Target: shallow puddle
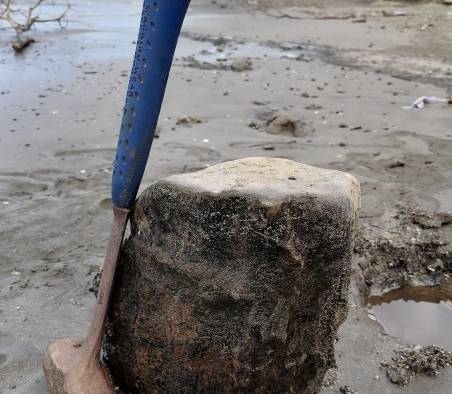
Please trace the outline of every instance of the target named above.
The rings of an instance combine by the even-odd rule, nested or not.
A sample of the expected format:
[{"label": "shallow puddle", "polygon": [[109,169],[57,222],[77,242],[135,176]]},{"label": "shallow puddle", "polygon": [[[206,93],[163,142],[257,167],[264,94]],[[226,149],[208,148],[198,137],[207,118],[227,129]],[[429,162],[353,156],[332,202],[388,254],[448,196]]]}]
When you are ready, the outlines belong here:
[{"label": "shallow puddle", "polygon": [[181,58],[190,56],[200,62],[213,65],[239,58],[268,59],[279,59],[283,58],[290,59],[305,59],[320,56],[320,49],[315,46],[307,44],[291,43],[279,44],[279,45],[269,42],[265,43],[251,42],[237,42],[227,39],[223,46],[219,46],[207,41],[198,41],[189,37],[181,36],[178,45],[175,56]]},{"label": "shallow puddle", "polygon": [[378,297],[372,297],[368,300],[371,306],[370,312],[384,329],[386,333],[404,340],[413,344],[427,345],[431,344],[440,346],[452,352],[452,289],[441,287],[409,287],[388,292]]}]

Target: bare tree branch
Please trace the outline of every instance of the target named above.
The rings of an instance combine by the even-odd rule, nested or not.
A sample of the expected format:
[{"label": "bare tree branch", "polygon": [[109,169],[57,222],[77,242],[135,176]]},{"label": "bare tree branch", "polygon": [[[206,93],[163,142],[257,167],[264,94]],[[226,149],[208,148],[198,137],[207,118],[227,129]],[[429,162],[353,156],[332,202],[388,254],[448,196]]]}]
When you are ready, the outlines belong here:
[{"label": "bare tree branch", "polygon": [[70,9],[70,3],[67,3],[63,12],[56,16],[45,18],[41,18],[39,15],[39,11],[40,7],[47,3],[54,5],[56,4],[51,0],[36,0],[27,8],[13,8],[13,4],[15,0],[0,0],[0,22],[3,21],[9,25],[16,33],[16,39],[13,43],[13,48],[17,51],[21,51],[31,43],[35,41],[28,39],[24,40],[22,34],[32,29],[33,26],[40,23],[56,22],[62,29],[62,22]]}]

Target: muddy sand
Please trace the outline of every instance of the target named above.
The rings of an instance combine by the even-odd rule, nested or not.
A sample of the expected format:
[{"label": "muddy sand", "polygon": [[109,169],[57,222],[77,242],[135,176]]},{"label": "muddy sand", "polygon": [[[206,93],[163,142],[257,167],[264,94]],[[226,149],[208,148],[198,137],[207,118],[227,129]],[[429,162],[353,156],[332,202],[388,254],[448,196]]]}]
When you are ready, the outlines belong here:
[{"label": "muddy sand", "polygon": [[[242,2],[193,0],[180,40],[143,187],[164,176],[201,169],[218,162],[250,156],[282,157],[321,167],[349,171],[360,180],[363,192],[360,233],[356,245],[349,317],[341,329],[336,348],[337,368],[328,374],[323,393],[451,393],[452,368],[447,367],[448,353],[434,347],[414,348],[410,345],[437,345],[452,351],[444,331],[450,330],[451,271],[452,211],[452,106],[441,101],[418,110],[405,109],[419,96],[452,96],[452,8],[438,3],[350,1]],[[83,337],[93,302],[92,283],[102,263],[111,220],[109,193],[112,162],[139,19],[140,1],[74,1],[64,31],[45,24],[32,34],[37,41],[20,56],[14,55],[8,43],[13,35],[0,29],[0,393],[47,393],[40,362],[48,343],[60,337]],[[404,303],[416,305],[411,327],[422,321],[424,329],[437,328],[430,337],[405,336],[394,316],[409,310]],[[384,313],[378,307],[395,299],[402,305]],[[410,364],[415,374],[401,373]]]}]

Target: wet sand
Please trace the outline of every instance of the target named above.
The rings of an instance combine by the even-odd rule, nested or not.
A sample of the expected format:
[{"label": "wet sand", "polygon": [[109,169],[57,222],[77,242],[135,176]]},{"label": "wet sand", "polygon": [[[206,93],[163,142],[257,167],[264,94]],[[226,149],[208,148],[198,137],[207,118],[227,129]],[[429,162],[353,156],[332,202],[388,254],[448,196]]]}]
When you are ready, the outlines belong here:
[{"label": "wet sand", "polygon": [[[452,106],[442,103],[428,105],[422,110],[403,109],[421,95],[444,97],[452,94],[452,52],[450,48],[452,9],[438,4],[410,4],[385,2],[322,2],[322,6],[312,8],[312,2],[299,1],[301,8],[274,7],[256,10],[256,6],[193,0],[177,51],[159,125],[159,138],[155,139],[143,185],[172,174],[197,170],[219,162],[249,156],[284,157],[312,165],[352,172],[361,182],[363,191],[362,232],[377,235],[399,224],[401,206],[433,212],[452,211]],[[40,360],[49,342],[60,337],[83,336],[94,298],[89,290],[104,256],[111,216],[108,209],[111,167],[139,19],[140,1],[75,1],[66,30],[56,30],[46,24],[32,35],[38,41],[23,54],[15,57],[8,45],[8,32],[0,30],[0,391],[4,393],[46,393]],[[349,318],[342,327],[337,347],[338,370],[324,392],[332,393],[347,385],[361,393],[447,393],[452,383],[452,369],[446,369],[437,377],[419,376],[405,389],[389,382],[381,365],[404,340],[386,335],[378,323],[371,319],[362,296],[364,287],[362,267],[355,261]],[[283,115],[316,131],[297,134],[292,126],[272,129],[270,119]],[[408,16],[384,17],[382,11],[404,10]],[[438,234],[447,245],[450,224],[446,223]],[[439,280],[447,283],[450,266],[446,265]],[[241,69],[245,57],[250,55],[252,65]],[[188,116],[199,121],[179,121]],[[238,68],[230,69],[234,59]]]}]

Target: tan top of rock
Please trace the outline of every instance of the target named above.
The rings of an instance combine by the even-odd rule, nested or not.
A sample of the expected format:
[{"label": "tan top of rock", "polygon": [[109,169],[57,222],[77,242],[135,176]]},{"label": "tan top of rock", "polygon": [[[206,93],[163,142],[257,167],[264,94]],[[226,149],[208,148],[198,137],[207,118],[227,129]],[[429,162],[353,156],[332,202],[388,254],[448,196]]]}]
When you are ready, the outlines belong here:
[{"label": "tan top of rock", "polygon": [[204,170],[189,174],[174,175],[165,179],[165,181],[181,186],[215,194],[231,192],[243,194],[250,194],[267,203],[277,203],[289,197],[308,195],[317,196],[350,198],[354,203],[355,207],[359,208],[360,185],[358,181],[348,173],[332,170],[323,169],[280,158],[253,157],[221,163],[210,167]]}]

